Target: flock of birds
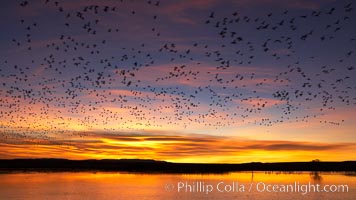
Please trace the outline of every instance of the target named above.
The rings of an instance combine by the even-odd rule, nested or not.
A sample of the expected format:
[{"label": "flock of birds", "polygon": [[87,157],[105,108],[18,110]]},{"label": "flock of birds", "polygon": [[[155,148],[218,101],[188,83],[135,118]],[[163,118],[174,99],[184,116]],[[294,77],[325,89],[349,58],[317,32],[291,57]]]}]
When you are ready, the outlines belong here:
[{"label": "flock of birds", "polygon": [[[147,0],[139,9],[129,10],[124,6],[131,3],[121,0],[105,5],[101,3],[94,5],[89,4],[67,9],[68,1],[45,0],[40,2],[20,1],[18,14],[36,4],[50,10],[58,21],[49,22],[54,27],[45,27],[44,22],[35,20],[29,17],[20,19],[19,23],[24,31],[10,39],[13,46],[21,52],[16,60],[5,57],[0,69],[0,122],[1,138],[5,140],[16,137],[30,138],[33,132],[45,138],[48,132],[65,132],[78,126],[86,130],[100,129],[109,131],[147,128],[152,129],[167,126],[188,128],[198,126],[217,129],[244,125],[248,124],[266,126],[287,122],[307,122],[311,119],[329,124],[340,125],[344,120],[323,120],[323,116],[341,106],[356,106],[356,86],[355,82],[356,68],[351,64],[355,60],[354,51],[355,35],[349,28],[355,25],[353,3],[340,6],[296,13],[292,10],[268,13],[264,16],[246,16],[237,11],[231,13],[212,11],[199,21],[200,25],[212,32],[211,41],[197,40],[189,44],[170,41],[165,38],[164,26],[175,29],[161,21],[160,10],[164,8],[164,2]],[[150,26],[147,31],[151,40],[140,40],[140,35],[135,36],[137,42],[128,46],[116,45],[115,40],[120,40],[129,28],[130,17],[136,18],[140,16],[146,18],[143,27]],[[317,57],[326,54],[316,52],[314,56],[306,53],[312,44],[321,48],[329,44],[331,48],[326,51],[335,56],[342,55],[335,59],[331,58],[334,63],[317,66],[325,57]],[[121,24],[115,25],[106,21],[123,14],[125,18]],[[265,63],[270,63],[281,67],[272,68],[254,67]],[[50,40],[41,35],[52,28]],[[32,55],[22,64],[21,58],[24,54]],[[192,41],[187,34],[186,42]],[[342,41],[346,44],[333,44]],[[147,10],[143,14],[142,6]]]}]

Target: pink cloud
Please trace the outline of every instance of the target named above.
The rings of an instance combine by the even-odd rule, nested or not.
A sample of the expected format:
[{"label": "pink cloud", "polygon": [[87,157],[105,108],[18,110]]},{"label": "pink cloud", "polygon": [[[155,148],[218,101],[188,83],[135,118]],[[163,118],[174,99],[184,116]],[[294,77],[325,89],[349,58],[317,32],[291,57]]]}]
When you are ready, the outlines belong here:
[{"label": "pink cloud", "polygon": [[250,106],[264,107],[267,108],[282,104],[286,103],[285,101],[277,100],[279,99],[265,98],[251,98],[247,99],[237,100],[234,101],[239,104],[241,103]]},{"label": "pink cloud", "polygon": [[[194,63],[183,63],[179,64],[169,64],[152,66],[141,68],[136,73],[135,79],[152,86],[163,86],[179,84],[180,85],[192,87],[201,87],[203,88],[207,86],[232,88],[236,87],[265,92],[269,92],[277,86],[285,85],[287,83],[274,81],[274,76],[276,73],[274,69],[266,67],[248,66],[232,66],[225,70],[219,70],[214,66],[204,63],[197,65]],[[218,83],[215,77],[217,73],[219,78],[223,79],[221,83]],[[178,77],[170,76],[170,73],[179,74]],[[167,79],[160,79],[163,77],[170,77]],[[174,68],[178,68],[179,72],[174,70]],[[241,80],[240,80],[241,76],[245,77]],[[183,69],[179,68],[184,65]],[[188,74],[190,73],[193,73],[197,75]],[[238,78],[234,77],[239,74]],[[254,74],[252,79],[250,76]]]},{"label": "pink cloud", "polygon": [[236,1],[235,4],[239,6],[256,6],[271,5],[281,7],[293,8],[300,9],[307,9],[311,10],[315,9],[319,9],[322,5],[330,3],[336,1],[334,0],[311,0],[313,1],[307,0],[293,0],[289,1],[281,0],[243,0],[241,1]]},{"label": "pink cloud", "polygon": [[164,9],[163,9],[165,13],[169,13],[184,12],[188,10],[189,9],[208,9],[214,6],[219,1],[215,0],[198,0],[192,1],[188,0],[184,0],[182,1],[178,1],[174,3],[165,5],[164,3],[163,6]]}]

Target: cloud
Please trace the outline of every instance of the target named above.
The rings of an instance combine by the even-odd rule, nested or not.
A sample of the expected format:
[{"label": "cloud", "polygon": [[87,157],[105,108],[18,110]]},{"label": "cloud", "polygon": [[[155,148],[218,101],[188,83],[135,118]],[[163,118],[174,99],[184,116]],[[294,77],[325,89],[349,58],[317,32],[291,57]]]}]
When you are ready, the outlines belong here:
[{"label": "cloud", "polygon": [[215,0],[198,0],[192,1],[188,0],[184,0],[182,1],[175,1],[174,3],[170,4],[163,4],[164,12],[168,13],[177,12],[184,12],[191,9],[208,9],[214,6],[219,1]]},{"label": "cloud", "polygon": [[257,104],[261,106],[264,105],[266,107],[270,107],[276,105],[282,104],[286,102],[281,100],[270,98],[250,98],[248,99],[243,99],[238,102],[239,103],[247,104],[248,105],[252,106]]},{"label": "cloud", "polygon": [[182,1],[175,1],[168,4],[162,3],[162,8],[160,11],[160,13],[174,22],[184,24],[191,25],[195,25],[198,23],[197,20],[186,14],[190,10],[207,10],[213,7],[219,1],[215,0],[198,0],[192,1],[188,0],[184,0]]},{"label": "cloud", "polygon": [[[270,67],[262,66],[231,66],[225,70],[220,70],[216,68],[216,66],[211,64],[202,62],[199,66],[194,63],[187,62],[185,63],[165,64],[145,67],[138,70],[135,75],[135,79],[140,80],[152,86],[175,85],[177,84],[194,87],[201,86],[225,86],[229,87],[245,85],[246,86],[253,86],[257,87],[256,84],[261,83],[265,84],[267,88],[272,86],[270,85],[280,85],[282,84],[274,81],[273,82],[276,70]],[[222,80],[234,80],[235,83],[232,82],[228,84],[217,83],[214,78],[217,73]],[[168,77],[171,73],[175,74],[183,74],[176,77],[171,75],[171,78],[161,80],[157,78]],[[180,72],[174,71],[174,68],[178,68]],[[254,73],[254,79],[249,77]],[[242,77],[241,76],[245,77],[241,80],[236,80]],[[234,77],[239,74],[238,78]],[[197,74],[193,76],[191,73]],[[179,68],[184,66],[181,70]],[[152,73],[153,70],[156,73]],[[264,88],[264,85],[260,86]]]},{"label": "cloud", "polygon": [[[324,143],[297,141],[269,140],[249,140],[242,138],[213,136],[200,134],[182,134],[165,132],[161,132],[157,134],[152,134],[148,132],[103,132],[99,133],[93,132],[86,132],[84,137],[80,139],[72,135],[73,139],[64,139],[39,140],[35,142],[30,140],[21,143],[1,140],[1,146],[2,158],[13,157],[46,157],[50,156],[70,158],[72,159],[109,158],[147,158],[161,160],[177,161],[188,160],[199,155],[202,158],[194,161],[196,162],[204,162],[205,157],[211,157],[225,159],[228,157],[237,159],[229,162],[235,162],[245,160],[245,162],[259,160],[263,159],[265,154],[270,154],[276,157],[289,153],[294,154],[306,154],[306,160],[309,154],[320,154],[320,159],[325,160],[330,152],[343,152],[352,158],[351,151],[356,147],[356,143]],[[58,154],[61,150],[67,152],[64,154]],[[260,152],[260,156],[255,157],[256,152]],[[336,157],[328,157],[334,159]],[[246,158],[249,154],[251,156]]]},{"label": "cloud", "polygon": [[283,7],[295,9],[306,9],[310,10],[315,9],[319,9],[321,6],[335,1],[336,0],[292,0],[288,1],[280,0],[241,0],[243,1],[238,1],[234,2],[236,5],[245,7],[250,6],[267,6],[265,5],[271,6],[271,5],[275,7]]},{"label": "cloud", "polygon": [[292,151],[305,150],[309,151],[330,150],[338,149],[342,148],[347,147],[351,144],[344,143],[338,144],[317,143],[303,142],[298,142],[278,141],[267,141],[269,142],[264,141],[264,144],[257,143],[246,147],[253,149],[260,149],[269,151],[290,150]]}]

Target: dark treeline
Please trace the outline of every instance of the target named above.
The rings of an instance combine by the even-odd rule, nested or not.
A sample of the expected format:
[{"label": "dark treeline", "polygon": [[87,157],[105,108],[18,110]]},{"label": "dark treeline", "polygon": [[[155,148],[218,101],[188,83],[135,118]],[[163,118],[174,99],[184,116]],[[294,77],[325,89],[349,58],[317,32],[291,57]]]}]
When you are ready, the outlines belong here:
[{"label": "dark treeline", "polygon": [[356,161],[332,162],[291,162],[269,163],[260,163],[226,164],[207,164],[185,163],[172,163],[163,161],[132,159],[108,160],[78,160],[56,159],[13,159],[9,160],[0,160],[0,170],[3,171],[116,171],[137,172],[160,173],[224,173],[236,171],[356,171]]}]

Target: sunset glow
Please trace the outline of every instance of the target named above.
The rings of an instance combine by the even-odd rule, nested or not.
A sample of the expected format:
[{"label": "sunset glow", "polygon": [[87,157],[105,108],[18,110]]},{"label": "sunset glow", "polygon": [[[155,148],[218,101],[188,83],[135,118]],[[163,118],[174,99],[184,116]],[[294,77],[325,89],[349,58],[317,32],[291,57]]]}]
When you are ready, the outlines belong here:
[{"label": "sunset glow", "polygon": [[356,18],[355,11],[344,1],[329,0],[325,1],[284,1],[280,0],[262,1],[195,1],[145,2],[127,1],[91,1],[79,0],[52,2],[36,1],[23,5],[10,1],[2,4],[0,15],[3,29],[1,34],[0,97],[0,159],[25,158],[108,159],[132,158],[195,163],[229,163],[310,161],[316,159],[323,161],[336,161],[355,160],[356,138],[356,103],[355,34]]}]

